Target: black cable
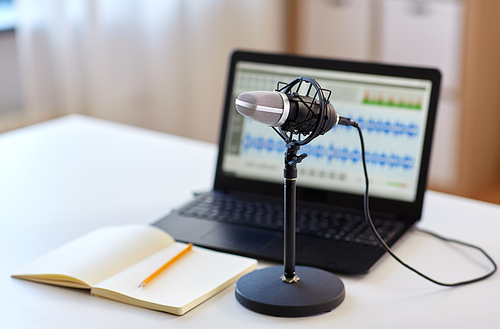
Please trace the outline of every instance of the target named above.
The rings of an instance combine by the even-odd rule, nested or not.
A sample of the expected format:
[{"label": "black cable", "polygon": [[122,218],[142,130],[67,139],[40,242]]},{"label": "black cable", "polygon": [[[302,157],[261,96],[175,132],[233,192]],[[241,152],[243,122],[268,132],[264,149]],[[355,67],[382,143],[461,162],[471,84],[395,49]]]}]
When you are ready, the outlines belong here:
[{"label": "black cable", "polygon": [[371,218],[369,207],[369,182],[365,156],[365,151],[364,140],[361,128],[360,128],[358,123],[348,118],[340,117],[338,123],[342,125],[355,127],[358,131],[360,139],[362,160],[365,179],[364,206],[365,219],[378,240],[385,250],[397,261],[402,265],[422,277],[438,285],[452,287],[469,284],[483,280],[493,275],[497,271],[497,266],[493,259],[482,249],[480,247],[467,243],[456,240],[443,237],[435,233],[426,230],[420,229],[419,230],[447,242],[456,243],[476,249],[483,253],[490,261],[493,265],[493,270],[489,273],[483,276],[474,279],[452,283],[445,283],[435,280],[420,272],[404,262],[398,257],[393,252],[379,234],[376,229]]}]

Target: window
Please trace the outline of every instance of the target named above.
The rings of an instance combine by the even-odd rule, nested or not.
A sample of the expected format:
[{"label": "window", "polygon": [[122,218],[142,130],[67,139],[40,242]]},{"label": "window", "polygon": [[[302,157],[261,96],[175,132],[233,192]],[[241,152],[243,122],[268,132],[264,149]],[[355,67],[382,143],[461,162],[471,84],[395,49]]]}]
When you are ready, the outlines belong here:
[{"label": "window", "polygon": [[2,31],[11,30],[15,28],[16,18],[14,5],[12,0],[0,0],[0,31]]}]

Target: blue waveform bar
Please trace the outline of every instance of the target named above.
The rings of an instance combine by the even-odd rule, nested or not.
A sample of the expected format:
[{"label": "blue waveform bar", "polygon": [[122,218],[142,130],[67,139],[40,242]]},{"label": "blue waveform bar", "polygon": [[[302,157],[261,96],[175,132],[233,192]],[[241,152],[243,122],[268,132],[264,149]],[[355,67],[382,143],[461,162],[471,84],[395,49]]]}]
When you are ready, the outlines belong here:
[{"label": "blue waveform bar", "polygon": [[[314,145],[308,144],[300,148],[310,156],[320,160],[325,158],[329,162],[335,160],[339,160],[343,162],[349,162],[356,164],[362,160],[361,153],[358,149],[350,150],[346,147],[342,148],[336,148],[333,143],[327,147],[323,145]],[[400,156],[396,154],[390,154],[365,151],[365,157],[368,164],[379,165],[383,167],[394,168],[402,168],[406,170],[414,169],[415,163],[415,159],[410,156]],[[283,153],[285,149],[285,143],[281,140],[272,138],[256,137],[246,134],[242,141],[242,146],[245,151],[252,150]]]},{"label": "blue waveform bar", "polygon": [[[383,120],[375,120],[371,119],[367,121],[361,117],[356,120],[360,126],[364,131],[370,132],[384,133],[388,135],[391,134],[395,136],[403,136],[414,137],[418,135],[419,131],[419,126],[413,123],[407,124],[396,122],[392,123],[392,122],[388,120],[384,122]],[[338,126],[334,128],[336,129],[343,126]]]}]

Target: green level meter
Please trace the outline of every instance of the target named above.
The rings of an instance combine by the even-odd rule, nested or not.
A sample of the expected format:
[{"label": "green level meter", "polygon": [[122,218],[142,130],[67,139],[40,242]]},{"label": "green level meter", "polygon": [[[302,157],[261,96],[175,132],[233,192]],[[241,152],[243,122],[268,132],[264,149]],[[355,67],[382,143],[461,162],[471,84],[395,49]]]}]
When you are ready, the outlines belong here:
[{"label": "green level meter", "polygon": [[386,101],[382,99],[374,99],[364,98],[362,102],[363,104],[370,105],[385,106],[390,107],[394,107],[407,109],[420,110],[422,107],[420,102],[416,102],[414,103],[410,101],[408,102],[402,102],[404,101],[397,102],[391,99],[390,99]]},{"label": "green level meter", "polygon": [[389,186],[396,187],[404,188],[408,185],[406,183],[390,181],[387,181],[387,185]]}]

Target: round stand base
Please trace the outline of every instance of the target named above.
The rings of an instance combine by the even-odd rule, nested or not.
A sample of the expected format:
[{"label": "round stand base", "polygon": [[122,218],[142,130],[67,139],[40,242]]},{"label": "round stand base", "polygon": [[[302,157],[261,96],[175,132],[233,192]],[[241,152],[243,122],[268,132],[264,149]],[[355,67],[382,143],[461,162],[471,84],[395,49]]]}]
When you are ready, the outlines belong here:
[{"label": "round stand base", "polygon": [[283,274],[283,266],[276,266],[254,271],[237,280],[235,294],[237,300],[245,307],[255,312],[269,315],[285,317],[297,317],[313,315],[330,311],[342,303],[345,297],[345,290],[342,281],[332,273],[316,268],[301,266],[296,266],[296,275],[301,279],[295,283],[285,283],[280,278]]}]

